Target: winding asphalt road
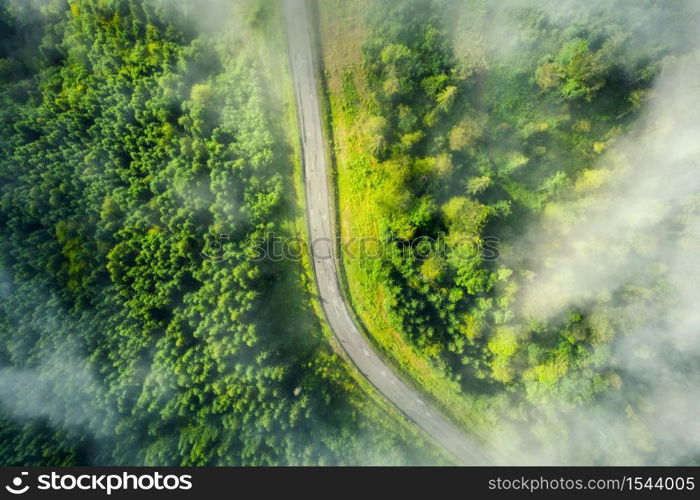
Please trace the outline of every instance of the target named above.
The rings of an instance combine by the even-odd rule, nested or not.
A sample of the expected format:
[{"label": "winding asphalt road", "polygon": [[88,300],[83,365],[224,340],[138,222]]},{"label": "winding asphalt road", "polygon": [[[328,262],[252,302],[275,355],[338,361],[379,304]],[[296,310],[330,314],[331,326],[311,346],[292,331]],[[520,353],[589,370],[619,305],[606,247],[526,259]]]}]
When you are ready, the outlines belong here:
[{"label": "winding asphalt road", "polygon": [[298,121],[301,132],[308,228],[310,233],[316,279],[323,307],[331,328],[347,354],[361,372],[387,400],[391,401],[399,410],[460,462],[469,465],[480,465],[488,462],[480,447],[461,430],[425,401],[419,392],[407,385],[376,353],[371,345],[353,321],[339,285],[335,258],[334,229],[331,214],[334,206],[330,197],[329,182],[314,61],[310,38],[310,26],[305,0],[284,0],[284,4],[289,54],[296,96]]}]

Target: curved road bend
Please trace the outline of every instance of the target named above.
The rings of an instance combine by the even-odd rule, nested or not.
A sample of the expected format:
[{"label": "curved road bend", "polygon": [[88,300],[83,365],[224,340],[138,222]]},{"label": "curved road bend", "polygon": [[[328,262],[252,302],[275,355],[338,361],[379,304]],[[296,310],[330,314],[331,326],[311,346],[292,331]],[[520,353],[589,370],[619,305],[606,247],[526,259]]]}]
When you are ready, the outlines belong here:
[{"label": "curved road bend", "polygon": [[390,401],[402,412],[445,449],[452,453],[461,463],[474,465],[488,462],[477,443],[467,437],[465,433],[428,404],[417,391],[402,381],[375,352],[353,321],[340,289],[334,255],[336,248],[333,242],[334,230],[330,214],[333,207],[329,194],[329,185],[318,93],[310,39],[310,30],[305,0],[284,0],[284,6],[290,61],[296,96],[298,120],[301,134],[308,227],[313,245],[313,260],[317,282],[323,307],[331,328],[350,358],[365,377]]}]

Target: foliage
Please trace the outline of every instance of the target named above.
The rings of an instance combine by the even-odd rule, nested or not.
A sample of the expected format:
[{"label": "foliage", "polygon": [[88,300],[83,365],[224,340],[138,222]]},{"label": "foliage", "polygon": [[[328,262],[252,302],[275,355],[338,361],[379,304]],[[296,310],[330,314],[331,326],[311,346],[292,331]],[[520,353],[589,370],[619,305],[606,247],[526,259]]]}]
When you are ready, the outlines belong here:
[{"label": "foliage", "polygon": [[[611,393],[628,395],[619,372],[598,370],[609,354],[611,341],[625,330],[617,308],[572,311],[543,325],[523,316],[518,290],[531,278],[532,256],[518,255],[506,263],[484,258],[488,237],[511,247],[524,239],[523,228],[554,219],[566,223],[575,219],[563,201],[583,200],[611,181],[611,171],[594,166],[609,144],[639,116],[663,57],[694,48],[698,38],[661,35],[648,24],[656,18],[671,20],[680,33],[692,33],[691,3],[644,2],[645,18],[621,0],[591,7],[576,2],[532,3],[427,0],[379,1],[358,4],[357,11],[366,10],[362,39],[345,38],[343,19],[332,19],[332,0],[321,5],[324,47],[339,44],[361,47],[361,55],[349,63],[326,56],[326,69],[345,75],[343,85],[355,89],[353,115],[346,113],[337,89],[330,88],[330,108],[336,149],[341,227],[345,238],[379,235],[388,250],[384,259],[346,258],[344,264],[353,301],[370,333],[402,369],[466,426],[481,432],[500,418],[523,418],[520,413],[556,399],[581,406]],[[424,259],[409,251],[395,251],[427,239],[434,242],[441,258]],[[381,143],[367,138],[369,120],[382,124]],[[661,292],[651,287],[641,287],[643,302]]]},{"label": "foliage", "polygon": [[[403,463],[433,456],[396,425],[395,418],[365,396],[327,344],[310,302],[310,284],[301,264],[249,260],[246,244],[273,231],[283,236],[294,231],[295,204],[290,189],[294,163],[285,117],[286,75],[276,86],[284,59],[273,60],[271,54],[283,54],[278,12],[265,2],[240,2],[225,16],[230,3],[117,0],[1,3],[0,166],[0,274],[2,293],[0,316],[3,415],[0,419],[0,455],[4,464],[149,464],[166,465]],[[43,397],[26,390],[35,378]],[[75,409],[70,411],[69,394],[75,394]],[[197,26],[193,19],[217,23]],[[263,30],[278,33],[270,41]],[[400,66],[399,50],[392,58]]]}]

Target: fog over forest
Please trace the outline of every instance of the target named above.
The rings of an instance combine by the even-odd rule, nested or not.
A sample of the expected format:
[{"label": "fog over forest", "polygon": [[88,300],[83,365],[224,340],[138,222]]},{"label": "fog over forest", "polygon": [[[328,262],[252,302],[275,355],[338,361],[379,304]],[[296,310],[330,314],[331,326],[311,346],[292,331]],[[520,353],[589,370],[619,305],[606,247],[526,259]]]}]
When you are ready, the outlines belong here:
[{"label": "fog over forest", "polygon": [[[500,464],[689,465],[700,461],[700,107],[700,2],[573,0],[317,0],[310,3],[322,103],[331,154],[340,239],[369,238],[384,246],[374,259],[360,253],[343,261],[342,286],[366,334],[386,362]],[[451,458],[366,381],[345,356],[325,319],[310,260],[250,260],[252,242],[305,237],[307,229],[298,124],[280,0],[0,0],[0,465],[418,465],[450,463]],[[496,261],[454,242],[483,241],[499,241]],[[431,260],[401,250],[426,240]],[[227,258],[206,258],[212,247]]]},{"label": "fog over forest", "polygon": [[[610,363],[597,368],[617,370],[641,391],[646,404],[654,410],[639,416],[639,425],[649,426],[665,463],[682,463],[700,447],[700,428],[695,417],[700,409],[700,400],[692,395],[700,384],[699,355],[700,316],[695,306],[700,298],[700,254],[700,175],[700,152],[698,115],[700,110],[700,55],[695,54],[665,61],[642,116],[629,132],[616,139],[589,176],[597,175],[600,181],[584,187],[584,177],[572,189],[571,197],[544,214],[544,220],[529,228],[528,237],[509,247],[505,258],[526,255],[532,272],[518,297],[522,315],[531,320],[564,320],[561,314],[574,309],[594,316],[614,309],[622,324],[620,337],[612,343]],[[586,410],[566,411],[578,438],[561,443],[574,460],[591,452],[591,436],[603,434],[612,445],[606,448],[606,463],[625,463],[630,460],[629,451],[633,445],[616,432],[628,425],[624,402],[603,400]],[[543,456],[523,449],[523,460],[552,463],[554,450],[542,450]],[[662,288],[664,297],[645,300],[645,289]]]}]

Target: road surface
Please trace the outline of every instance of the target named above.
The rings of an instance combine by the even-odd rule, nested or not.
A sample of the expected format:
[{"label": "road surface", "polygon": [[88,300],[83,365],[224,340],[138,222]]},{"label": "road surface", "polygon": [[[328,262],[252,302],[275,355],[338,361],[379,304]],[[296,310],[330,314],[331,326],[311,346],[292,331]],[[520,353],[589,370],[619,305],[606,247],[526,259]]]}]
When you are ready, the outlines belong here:
[{"label": "road surface", "polygon": [[353,321],[339,285],[335,258],[334,229],[331,214],[334,207],[329,192],[329,182],[314,61],[310,38],[310,26],[305,0],[284,0],[284,5],[290,62],[295,89],[298,119],[302,144],[307,217],[316,278],[322,304],[330,326],[347,354],[361,372],[386,399],[390,401],[406,416],[461,463],[473,465],[488,463],[485,457],[477,444],[423,399],[420,393],[405,383],[376,353],[371,345]]}]

